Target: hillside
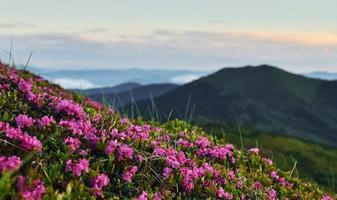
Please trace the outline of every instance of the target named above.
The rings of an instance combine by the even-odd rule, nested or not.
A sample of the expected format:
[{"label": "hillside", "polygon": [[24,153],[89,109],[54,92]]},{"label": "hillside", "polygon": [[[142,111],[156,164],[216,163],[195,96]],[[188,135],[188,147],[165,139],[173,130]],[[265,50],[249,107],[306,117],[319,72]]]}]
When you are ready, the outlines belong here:
[{"label": "hillside", "polygon": [[126,91],[142,86],[143,85],[136,83],[132,82],[128,82],[126,83],[118,84],[118,85],[111,87],[96,88],[88,89],[73,89],[74,92],[78,92],[84,95],[89,95],[94,96],[92,95],[98,96],[104,94],[113,94]]},{"label": "hillside", "polygon": [[[255,67],[225,68],[215,73],[184,85],[174,90],[154,99],[156,106],[156,110],[164,121],[167,116],[183,118],[184,119],[192,114],[194,122],[198,124],[213,123],[217,122],[222,123],[230,123],[239,124],[244,127],[251,127],[256,129],[278,133],[332,145],[337,145],[337,81],[329,81],[307,78],[303,76],[292,74],[277,68],[266,65]],[[150,112],[152,108],[152,103],[148,101],[136,102],[142,113],[148,113],[144,116],[150,116]]]},{"label": "hillside", "polygon": [[125,85],[123,84],[117,87],[120,90],[116,91],[116,87],[111,88],[101,88],[84,90],[78,92],[82,93],[93,100],[110,105],[116,108],[122,107],[130,103],[143,100],[149,100],[156,97],[164,94],[178,87],[178,85],[168,83],[164,84],[134,85],[129,85],[132,87],[119,87]]},{"label": "hillside", "polygon": [[302,140],[301,139],[288,136],[276,135],[272,133],[253,129],[234,126],[232,125],[210,124],[206,124],[202,126],[208,133],[224,140],[229,143],[247,148],[259,147],[262,154],[273,159],[274,163],[281,169],[286,171],[293,170],[295,174],[304,179],[312,181],[317,183],[328,191],[337,192],[337,182],[335,180],[337,172],[337,148],[330,146],[308,141]]},{"label": "hillside", "polygon": [[255,148],[247,150],[238,148],[214,137],[209,137],[201,129],[177,120],[161,124],[154,122],[144,122],[140,119],[132,120],[122,117],[116,112],[95,102],[51,84],[37,76],[25,71],[18,71],[1,64],[0,69],[1,94],[0,99],[0,199],[79,199],[88,198],[127,199],[132,198],[141,200],[146,199],[240,199],[331,199],[313,184],[301,180],[293,176],[293,172],[285,172],[277,169],[270,159],[260,156],[259,149]]}]

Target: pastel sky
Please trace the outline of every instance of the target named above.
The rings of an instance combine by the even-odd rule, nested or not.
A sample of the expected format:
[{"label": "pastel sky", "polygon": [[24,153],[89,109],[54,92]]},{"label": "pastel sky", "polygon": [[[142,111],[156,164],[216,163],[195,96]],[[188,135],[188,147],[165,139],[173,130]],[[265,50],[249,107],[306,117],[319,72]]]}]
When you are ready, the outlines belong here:
[{"label": "pastel sky", "polygon": [[265,63],[271,64],[295,72],[304,72],[320,70],[337,72],[337,0],[331,0],[184,0],[43,0],[0,0],[1,9],[0,18],[0,59],[8,61],[8,51],[12,42],[15,62],[19,64],[25,64],[31,50],[35,51],[31,60],[31,65],[47,68],[129,68],[213,70],[228,66],[255,65]]}]

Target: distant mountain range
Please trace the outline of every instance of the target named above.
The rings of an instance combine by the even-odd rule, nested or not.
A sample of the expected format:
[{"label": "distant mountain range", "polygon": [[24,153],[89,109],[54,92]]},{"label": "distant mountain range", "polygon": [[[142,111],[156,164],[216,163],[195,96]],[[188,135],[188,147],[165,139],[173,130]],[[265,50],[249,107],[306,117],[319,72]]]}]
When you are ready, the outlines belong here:
[{"label": "distant mountain range", "polygon": [[337,145],[337,81],[328,81],[310,78],[300,75],[296,75],[268,65],[262,65],[257,67],[250,66],[239,68],[225,68],[205,77],[199,79],[176,88],[153,99],[156,105],[155,112],[153,114],[152,101],[148,100],[137,101],[137,105],[143,113],[149,117],[158,114],[164,120],[168,117],[188,118],[192,114],[194,122],[199,124],[216,123],[221,123],[225,124],[232,123],[261,130],[293,136],[309,140],[328,144]]},{"label": "distant mountain range", "polygon": [[304,74],[302,74],[308,77],[320,79],[327,80],[337,80],[337,73],[332,73],[321,71],[315,71],[317,72],[313,72]]},{"label": "distant mountain range", "polygon": [[135,82],[143,85],[154,84],[168,83],[179,84],[184,84],[199,78],[206,75],[211,72],[190,71],[186,70],[158,70],[136,69],[113,69],[91,70],[92,69],[84,70],[51,70],[38,68],[34,67],[30,67],[29,70],[35,73],[40,75],[45,78],[66,88],[71,89],[87,89],[94,88],[111,87],[128,82]]},{"label": "distant mountain range", "polygon": [[[97,88],[110,87],[129,82],[135,82],[143,85],[152,84],[168,83],[179,84],[184,84],[192,81],[204,76],[209,75],[213,71],[202,71],[176,70],[162,70],[140,69],[104,69],[100,70],[86,69],[75,69],[69,70],[61,69],[63,70],[50,69],[35,67],[28,67],[29,70],[55,83],[59,84],[65,88],[72,89],[86,89]],[[337,73],[322,72],[318,72],[304,73],[303,75],[307,77],[323,79],[324,80],[337,80]]]},{"label": "distant mountain range", "polygon": [[116,108],[120,108],[129,103],[139,101],[146,99],[151,99],[166,93],[178,87],[178,85],[168,83],[158,84],[140,85],[142,84],[135,83],[129,82],[131,83],[126,83],[122,84],[112,87],[100,88],[96,89],[78,90],[74,90],[81,93],[96,101],[98,101],[112,106]]}]

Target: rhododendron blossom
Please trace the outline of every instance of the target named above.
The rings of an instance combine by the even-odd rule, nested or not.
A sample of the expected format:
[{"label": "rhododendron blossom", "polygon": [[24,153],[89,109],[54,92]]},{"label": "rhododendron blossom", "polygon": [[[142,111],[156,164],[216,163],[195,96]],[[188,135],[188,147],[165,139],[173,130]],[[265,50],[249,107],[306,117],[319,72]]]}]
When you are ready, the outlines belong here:
[{"label": "rhododendron blossom", "polygon": [[70,137],[68,137],[64,140],[65,142],[68,146],[71,152],[73,152],[77,150],[80,146],[81,145],[81,141],[79,139]]},{"label": "rhododendron blossom", "polygon": [[18,127],[19,128],[32,127],[34,124],[35,120],[33,118],[29,117],[26,115],[21,114],[19,115],[15,118],[16,123]]},{"label": "rhododendron blossom", "polygon": [[89,161],[86,159],[82,159],[75,163],[71,160],[67,160],[66,165],[66,171],[70,171],[72,172],[74,176],[82,176],[80,175],[84,172],[89,172]]},{"label": "rhododendron blossom", "polygon": [[19,176],[17,179],[17,189],[19,192],[22,198],[26,200],[41,200],[43,196],[43,195],[46,191],[44,184],[40,179],[35,179],[32,183],[32,185],[27,185],[24,177],[23,176]]},{"label": "rhododendron blossom", "polygon": [[248,150],[250,151],[249,152],[253,153],[254,154],[258,154],[259,153],[259,149],[257,148],[252,148]]},{"label": "rhododendron blossom", "polygon": [[1,176],[2,172],[7,171],[11,171],[15,170],[19,167],[21,163],[21,159],[19,157],[15,156],[6,157],[4,156],[0,156],[0,174]]},{"label": "rhododendron blossom", "polygon": [[105,149],[105,153],[108,155],[109,155],[113,154],[118,146],[120,145],[117,140],[112,140],[114,141],[110,141],[108,145]]},{"label": "rhododendron blossom", "polygon": [[144,190],[141,195],[138,197],[134,199],[136,200],[147,200],[148,199],[148,195]]},{"label": "rhododendron blossom", "polygon": [[43,116],[39,121],[38,119],[38,124],[40,128],[48,127],[52,125],[50,124],[56,123],[54,118],[52,117],[54,116]]},{"label": "rhododendron blossom", "polygon": [[125,181],[127,182],[131,182],[132,180],[132,178],[136,173],[138,169],[138,168],[137,166],[133,166],[131,167],[127,170],[124,172],[122,176]]},{"label": "rhododendron blossom", "polygon": [[93,179],[92,183],[92,187],[94,190],[96,196],[100,196],[102,197],[103,195],[102,191],[104,187],[105,187],[109,184],[110,180],[106,174],[103,173],[99,175]]},{"label": "rhododendron blossom", "polygon": [[133,155],[133,150],[134,152],[133,148],[132,148],[127,145],[122,144],[124,145],[120,145],[118,149],[118,160],[120,160],[131,159]]}]

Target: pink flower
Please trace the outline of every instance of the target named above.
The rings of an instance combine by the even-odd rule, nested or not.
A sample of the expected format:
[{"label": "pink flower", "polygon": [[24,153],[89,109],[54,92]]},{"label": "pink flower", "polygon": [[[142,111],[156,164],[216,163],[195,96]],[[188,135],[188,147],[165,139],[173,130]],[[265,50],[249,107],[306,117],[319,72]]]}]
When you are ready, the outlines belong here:
[{"label": "pink flower", "polygon": [[177,141],[177,145],[180,146],[187,148],[193,147],[195,145],[192,143],[188,142],[188,141],[181,138]]},{"label": "pink flower", "polygon": [[23,79],[21,79],[18,85],[20,91],[26,93],[31,91],[32,89],[32,84],[29,82]]},{"label": "pink flower", "polygon": [[263,188],[263,186],[260,182],[256,181],[255,183],[254,181],[254,188],[257,190],[259,190]]},{"label": "pink flower", "polygon": [[70,137],[68,137],[64,140],[65,142],[68,146],[71,152],[73,152],[77,150],[80,146],[81,145],[81,141],[79,139]]},{"label": "pink flower", "polygon": [[225,192],[223,188],[221,186],[217,191],[216,195],[217,195],[218,198],[224,198],[225,194]]},{"label": "pink flower", "polygon": [[210,140],[209,142],[208,138],[204,137],[200,137],[196,142],[195,140],[195,144],[202,148],[208,147],[210,144]]},{"label": "pink flower", "polygon": [[83,110],[83,108],[78,104],[77,104],[70,100],[61,100],[60,103],[59,101],[55,107],[55,110],[58,112],[63,112],[69,115],[70,116],[75,116],[79,118],[80,119],[84,119],[87,115]]},{"label": "pink flower", "polygon": [[1,175],[3,171],[13,171],[17,169],[17,167],[18,169],[21,163],[21,159],[19,157],[15,156],[6,157],[4,156],[0,156],[0,173]]},{"label": "pink flower", "polygon": [[189,191],[193,190],[194,186],[193,180],[189,178],[185,178],[187,177],[183,178],[182,183],[182,185],[185,191],[189,192]]},{"label": "pink flower", "polygon": [[135,174],[137,172],[138,168],[137,166],[133,166],[128,169],[128,170],[124,172],[122,176],[125,181],[128,182],[132,182],[132,178]]},{"label": "pink flower", "polygon": [[240,181],[237,181],[236,187],[240,189],[242,189],[243,183],[243,182],[239,180]]},{"label": "pink flower", "polygon": [[109,155],[113,154],[117,147],[120,145],[117,140],[112,140],[114,141],[110,141],[108,145],[105,149],[105,153],[108,155]]},{"label": "pink flower", "polygon": [[130,147],[124,144],[122,145],[120,145],[118,149],[118,159],[119,161],[129,159],[131,159],[133,155],[133,150],[134,152],[133,148]]},{"label": "pink flower", "polygon": [[41,200],[43,196],[43,195],[46,191],[43,182],[39,179],[37,179],[33,181],[31,186],[26,185],[25,183],[25,179],[23,176],[19,176],[17,179],[17,188],[19,193],[23,199],[28,200]]},{"label": "pink flower", "polygon": [[153,198],[153,200],[162,200],[162,198],[159,192],[155,192],[157,193],[154,193]]},{"label": "pink flower", "polygon": [[121,124],[123,125],[125,125],[131,122],[130,121],[128,118],[123,117],[122,119],[121,117]]},{"label": "pink flower", "polygon": [[321,200],[334,200],[328,195],[324,195]]},{"label": "pink flower", "polygon": [[97,196],[103,197],[103,193],[102,192],[103,188],[107,186],[109,184],[110,180],[106,174],[103,173],[99,175],[94,178],[92,182],[92,188],[94,189],[96,197]]},{"label": "pink flower", "polygon": [[166,167],[165,167],[163,171],[163,177],[165,177],[169,176],[172,171],[172,168]]},{"label": "pink flower", "polygon": [[81,176],[81,175],[83,171],[85,172],[89,172],[89,161],[86,159],[82,159],[78,161],[79,162],[75,164],[72,160],[67,160],[66,165],[66,171],[72,171],[73,175],[76,176]]},{"label": "pink flower", "polygon": [[273,163],[273,161],[268,158],[263,158],[261,159],[267,163],[267,165],[272,165]]},{"label": "pink flower", "polygon": [[276,191],[274,189],[268,188],[267,189],[268,200],[275,200],[276,198]]},{"label": "pink flower", "polygon": [[226,199],[230,200],[233,199],[233,195],[227,192],[226,193],[222,187],[220,187],[217,192],[217,197],[220,198]]},{"label": "pink flower", "polygon": [[270,175],[271,178],[278,180],[279,178],[279,177],[276,171],[272,171]]},{"label": "pink flower", "polygon": [[20,142],[20,146],[28,150],[42,151],[42,143],[35,137],[37,136],[31,136],[26,133],[22,132],[21,129],[17,128],[10,127],[8,123],[3,123],[3,121],[0,125],[1,130],[4,132],[6,137],[17,141]]},{"label": "pink flower", "polygon": [[235,177],[235,172],[232,170],[230,170],[228,174],[228,175],[230,179],[234,179]]},{"label": "pink flower", "polygon": [[43,116],[39,121],[38,119],[38,124],[40,128],[48,127],[51,126],[52,123],[56,123],[53,117],[54,116]]},{"label": "pink flower", "polygon": [[248,150],[250,151],[249,152],[253,154],[259,154],[259,149],[257,148],[252,148]]},{"label": "pink flower", "polygon": [[138,197],[134,199],[137,200],[147,200],[148,198],[147,197],[148,195],[144,190],[141,195]]},{"label": "pink flower", "polygon": [[34,124],[35,120],[33,118],[29,117],[26,115],[21,114],[19,115],[15,118],[17,126],[18,126],[18,128],[32,127]]},{"label": "pink flower", "polygon": [[41,151],[42,149],[42,145],[41,141],[40,141],[35,137],[37,136],[30,136],[26,133],[24,133],[21,138],[21,146],[26,149],[29,150]]}]

